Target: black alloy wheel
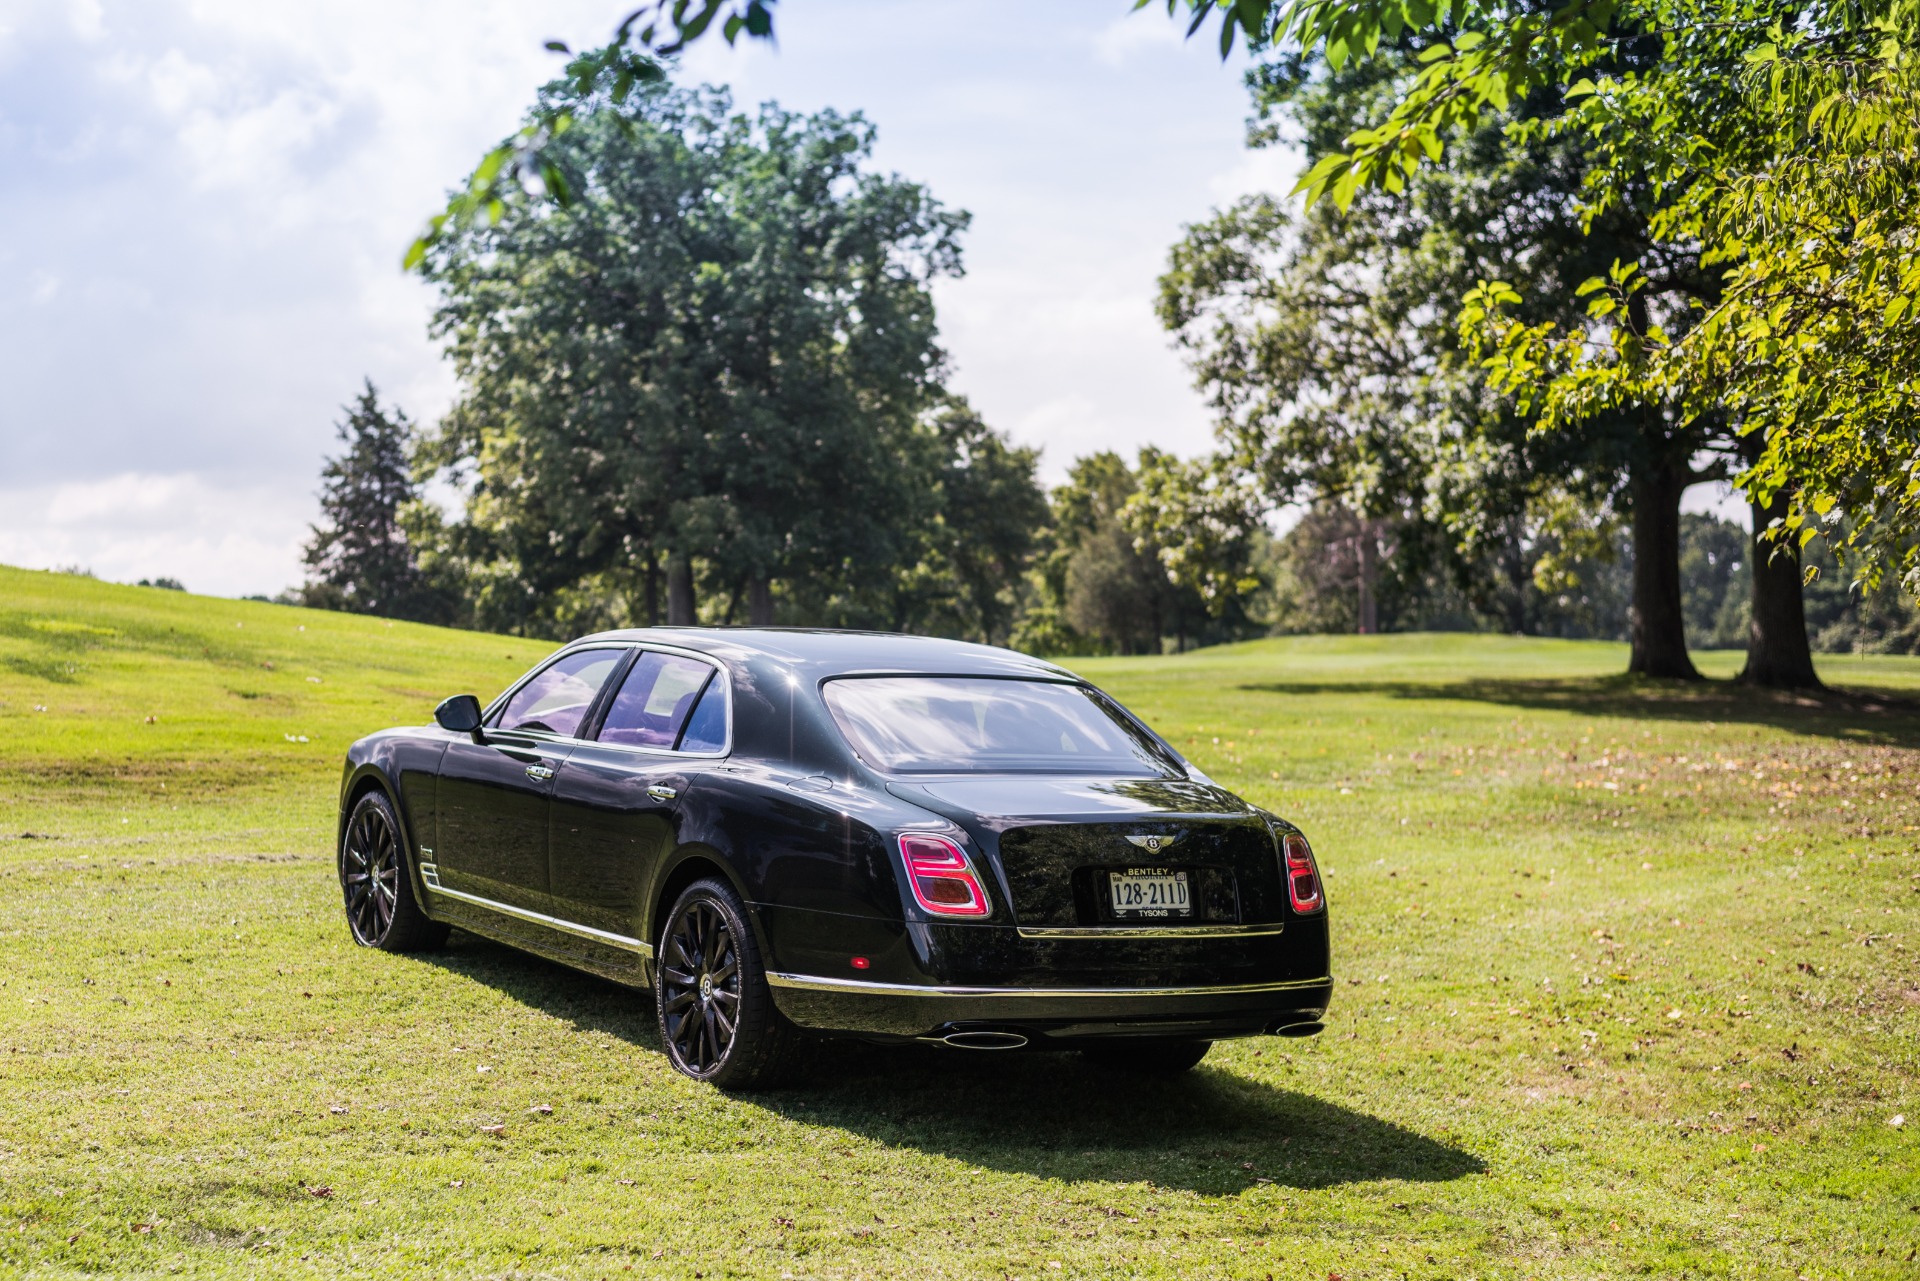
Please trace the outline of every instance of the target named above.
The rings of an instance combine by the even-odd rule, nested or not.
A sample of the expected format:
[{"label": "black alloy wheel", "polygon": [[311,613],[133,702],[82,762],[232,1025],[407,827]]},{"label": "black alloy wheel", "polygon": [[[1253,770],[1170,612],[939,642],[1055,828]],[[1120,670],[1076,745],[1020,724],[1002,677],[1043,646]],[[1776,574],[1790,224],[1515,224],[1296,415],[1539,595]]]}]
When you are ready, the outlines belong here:
[{"label": "black alloy wheel", "polygon": [[1173,1040],[1161,1038],[1116,1038],[1084,1049],[1082,1053],[1089,1061],[1109,1070],[1143,1076],[1174,1076],[1188,1071],[1200,1063],[1209,1051],[1212,1043],[1206,1040]]},{"label": "black alloy wheel", "polygon": [[341,839],[339,871],[347,920],[356,944],[394,952],[426,950],[444,943],[450,927],[429,919],[417,904],[405,862],[404,843],[392,806],[384,794],[374,790],[362,796],[350,815]]},{"label": "black alloy wheel", "polygon": [[661,936],[655,984],[660,1035],[672,1066],[684,1074],[732,1091],[768,1088],[787,1079],[798,1064],[801,1042],[799,1031],[776,1010],[743,903],[729,884],[708,878],[687,887],[674,905]]}]

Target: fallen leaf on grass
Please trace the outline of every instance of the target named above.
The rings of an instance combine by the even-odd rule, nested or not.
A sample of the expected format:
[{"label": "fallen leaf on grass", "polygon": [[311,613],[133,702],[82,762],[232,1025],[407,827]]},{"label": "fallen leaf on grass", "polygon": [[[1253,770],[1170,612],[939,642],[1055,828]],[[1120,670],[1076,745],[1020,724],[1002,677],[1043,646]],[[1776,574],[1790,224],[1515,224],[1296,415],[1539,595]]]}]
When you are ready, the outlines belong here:
[{"label": "fallen leaf on grass", "polygon": [[306,1190],[310,1196],[321,1199],[330,1199],[334,1194],[334,1189],[330,1186],[318,1186],[316,1187],[308,1187]]},{"label": "fallen leaf on grass", "polygon": [[72,1245],[76,1243],[84,1233],[76,1232],[67,1238],[67,1244]]},{"label": "fallen leaf on grass", "polygon": [[496,1138],[504,1138],[506,1135],[506,1128],[504,1124],[499,1125],[484,1125],[479,1127],[480,1132]]},{"label": "fallen leaf on grass", "polygon": [[346,1114],[348,1110],[347,1106],[335,1105],[329,1108],[330,1113],[336,1115]]},{"label": "fallen leaf on grass", "polygon": [[546,1115],[551,1115],[553,1111],[551,1105],[544,1103],[532,1106],[529,1110],[529,1114]]},{"label": "fallen leaf on grass", "polygon": [[1905,1118],[1903,1114],[1897,1114],[1890,1118],[1888,1123],[1891,1127],[1898,1128],[1904,1125]]},{"label": "fallen leaf on grass", "polygon": [[136,1234],[147,1234],[153,1232],[153,1225],[145,1223],[135,1223],[129,1225],[130,1230]]}]

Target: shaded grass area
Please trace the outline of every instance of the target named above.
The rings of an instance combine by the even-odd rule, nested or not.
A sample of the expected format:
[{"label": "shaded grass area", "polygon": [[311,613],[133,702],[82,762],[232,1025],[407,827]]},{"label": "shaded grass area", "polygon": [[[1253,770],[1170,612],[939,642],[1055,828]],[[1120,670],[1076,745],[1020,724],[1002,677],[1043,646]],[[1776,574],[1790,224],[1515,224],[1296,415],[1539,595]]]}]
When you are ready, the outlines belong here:
[{"label": "shaded grass area", "polygon": [[[835,1047],[805,1086],[733,1100],[670,1073],[640,995],[464,935],[435,956],[396,959],[349,946],[329,860],[339,751],[359,732],[424,716],[448,692],[494,693],[542,648],[531,643],[0,570],[0,962],[0,1270],[49,1275],[862,1276],[1321,1277],[1913,1276],[1920,1233],[1920,1011],[1918,663],[1829,664],[1844,693],[1803,704],[1734,689],[1626,683],[1618,647],[1461,637],[1312,638],[1079,666],[1162,729],[1215,778],[1303,824],[1327,867],[1339,987],[1325,1036],[1222,1044],[1188,1079],[1149,1084],[1101,1074],[1068,1057]],[[1702,666],[1729,676],[1738,656],[1705,655]]]}]

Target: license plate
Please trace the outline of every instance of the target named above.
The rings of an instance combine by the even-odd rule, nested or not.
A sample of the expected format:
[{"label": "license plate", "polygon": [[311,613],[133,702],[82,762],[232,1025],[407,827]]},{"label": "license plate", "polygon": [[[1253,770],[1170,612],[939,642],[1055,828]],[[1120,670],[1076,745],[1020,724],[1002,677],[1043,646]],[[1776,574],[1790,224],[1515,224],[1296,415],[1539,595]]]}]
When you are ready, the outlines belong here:
[{"label": "license plate", "polygon": [[1162,869],[1130,868],[1123,872],[1110,872],[1111,902],[1115,918],[1184,918],[1193,915],[1187,872]]}]

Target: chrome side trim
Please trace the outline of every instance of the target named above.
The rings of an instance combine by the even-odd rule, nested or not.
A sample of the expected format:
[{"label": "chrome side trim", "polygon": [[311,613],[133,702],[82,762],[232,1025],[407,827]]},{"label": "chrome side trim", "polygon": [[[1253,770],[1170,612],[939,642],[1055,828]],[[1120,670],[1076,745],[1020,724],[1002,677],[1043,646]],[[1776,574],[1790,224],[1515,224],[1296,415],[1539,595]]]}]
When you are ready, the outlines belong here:
[{"label": "chrome side trim", "polygon": [[1111,926],[1018,928],[1020,938],[1042,940],[1079,939],[1104,939],[1256,937],[1279,935],[1285,930],[1281,923],[1245,925],[1200,925],[1181,927],[1119,927]]},{"label": "chrome side trim", "polygon": [[432,894],[476,906],[503,915],[634,953],[650,960],[655,956],[653,946],[641,940],[569,921],[465,892],[447,888],[439,884],[436,865],[421,864],[422,876]]},{"label": "chrome side trim", "polygon": [[770,972],[766,974],[769,986],[799,990],[871,995],[950,998],[1015,997],[1053,999],[1099,997],[1127,998],[1265,994],[1307,989],[1327,984],[1327,978],[1270,983],[1164,988],[1062,988],[939,986],[904,984]]}]

